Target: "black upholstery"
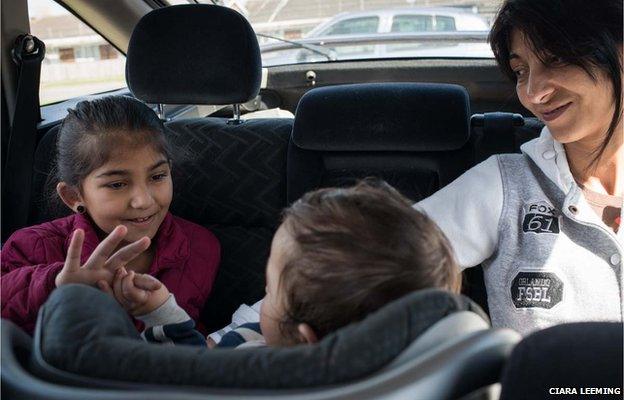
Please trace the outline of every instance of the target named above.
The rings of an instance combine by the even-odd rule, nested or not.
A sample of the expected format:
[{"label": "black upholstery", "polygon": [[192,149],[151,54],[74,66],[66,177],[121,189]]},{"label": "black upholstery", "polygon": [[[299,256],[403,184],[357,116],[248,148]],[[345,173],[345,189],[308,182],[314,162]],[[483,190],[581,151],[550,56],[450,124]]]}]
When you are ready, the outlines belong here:
[{"label": "black upholstery", "polygon": [[47,131],[38,144],[34,157],[33,174],[31,190],[31,203],[29,219],[29,224],[37,224],[68,215],[71,211],[62,204],[55,191],[54,182],[48,180],[54,178],[56,149],[56,142],[59,129],[58,125]]},{"label": "black upholstery", "polygon": [[[35,352],[40,355],[38,362],[42,370],[49,370],[48,365],[66,372],[113,382],[117,388],[119,381],[168,385],[185,385],[205,387],[278,389],[314,387],[346,382],[366,376],[378,370],[392,360],[432,325],[449,315],[461,311],[472,311],[487,319],[477,306],[464,297],[439,290],[425,290],[412,293],[387,305],[360,322],[349,325],[327,336],[315,345],[305,345],[286,348],[271,347],[247,349],[210,349],[185,346],[173,347],[149,344],[141,340],[128,316],[112,298],[98,290],[84,285],[66,285],[55,291],[41,310],[35,334]],[[65,384],[71,378],[53,372],[48,379],[63,380]]]},{"label": "black upholstery", "polygon": [[259,47],[253,29],[244,17],[232,9],[220,6],[195,4],[159,8],[145,15],[135,26],[128,47],[126,66],[126,78],[131,92],[138,98],[149,103],[184,104],[230,104],[247,102],[257,96],[261,81],[261,63]]},{"label": "black upholstery", "polygon": [[268,120],[250,120],[241,125],[228,125],[225,119],[207,118],[198,118],[168,123],[170,141],[186,159],[179,165],[174,165],[174,199],[171,209],[174,214],[208,227],[218,236],[222,249],[222,260],[214,287],[203,314],[202,320],[209,330],[217,330],[226,325],[235,309],[242,303],[252,304],[264,295],[264,280],[266,263],[273,234],[276,228],[281,210],[286,205],[286,149],[293,121],[288,119]]},{"label": "black upholstery", "polygon": [[384,179],[413,201],[421,200],[453,180],[473,164],[473,156],[469,141],[469,105],[467,91],[458,85],[435,84],[387,83],[338,86],[314,89],[306,94],[298,106],[288,156],[288,202],[294,201],[307,191],[321,187],[349,185],[362,178],[372,176]]},{"label": "black upholstery", "polygon": [[538,137],[544,124],[536,118],[524,118],[518,114],[498,112],[493,113],[477,114],[472,116],[471,121],[473,132],[475,147],[475,157],[477,163],[483,161],[494,154],[515,153],[519,153],[521,145],[528,141]]},{"label": "black upholstery", "polygon": [[463,147],[469,139],[470,104],[467,91],[462,86],[446,84],[411,83],[374,83],[331,86],[310,90],[299,100],[293,132],[293,142],[299,149],[315,151],[365,151],[428,152],[457,150]]},{"label": "black upholstery", "polygon": [[[623,360],[623,337],[624,327],[622,323],[588,322],[559,325],[536,332],[525,338],[517,345],[504,369],[501,381],[502,385],[501,400],[518,400],[522,399],[533,400],[557,398],[582,398],[621,399],[624,381]],[[579,392],[583,388],[618,389],[617,393]],[[552,393],[551,389],[566,389],[576,389],[575,395],[560,393]]]}]

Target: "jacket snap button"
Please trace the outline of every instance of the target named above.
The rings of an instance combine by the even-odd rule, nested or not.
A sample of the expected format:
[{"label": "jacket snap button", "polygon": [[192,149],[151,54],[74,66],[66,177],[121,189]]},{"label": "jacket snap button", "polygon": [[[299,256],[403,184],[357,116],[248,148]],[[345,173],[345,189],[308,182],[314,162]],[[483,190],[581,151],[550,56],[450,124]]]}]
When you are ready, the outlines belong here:
[{"label": "jacket snap button", "polygon": [[556,154],[555,151],[551,150],[548,150],[543,153],[543,157],[546,159],[550,159],[554,158]]},{"label": "jacket snap button", "polygon": [[614,254],[610,257],[610,261],[612,265],[618,265],[620,263],[621,259],[620,255],[618,254]]},{"label": "jacket snap button", "polygon": [[573,214],[577,214],[578,212],[578,208],[576,206],[572,205],[571,204],[568,208],[571,213]]}]

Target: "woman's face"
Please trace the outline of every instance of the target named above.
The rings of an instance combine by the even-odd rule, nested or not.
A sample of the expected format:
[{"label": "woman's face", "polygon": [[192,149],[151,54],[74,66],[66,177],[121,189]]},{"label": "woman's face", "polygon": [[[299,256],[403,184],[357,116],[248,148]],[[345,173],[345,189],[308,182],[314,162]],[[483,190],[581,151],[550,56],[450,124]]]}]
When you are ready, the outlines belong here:
[{"label": "woman's face", "polygon": [[603,141],[612,118],[614,110],[613,92],[609,78],[603,71],[595,70],[596,80],[593,80],[582,68],[572,65],[559,65],[544,66],[525,41],[522,32],[515,30],[512,34],[509,63],[517,78],[517,94],[521,104],[544,122],[555,139],[561,143],[584,142],[593,148]]},{"label": "woman's face", "polygon": [[121,148],[112,154],[109,161],[89,174],[82,183],[81,197],[87,212],[95,223],[104,233],[108,234],[118,225],[124,225],[129,229],[124,241],[131,242],[146,236],[152,239],[158,230],[169,208],[172,198],[172,183],[169,163],[165,156],[158,152],[150,145],[137,148]]}]

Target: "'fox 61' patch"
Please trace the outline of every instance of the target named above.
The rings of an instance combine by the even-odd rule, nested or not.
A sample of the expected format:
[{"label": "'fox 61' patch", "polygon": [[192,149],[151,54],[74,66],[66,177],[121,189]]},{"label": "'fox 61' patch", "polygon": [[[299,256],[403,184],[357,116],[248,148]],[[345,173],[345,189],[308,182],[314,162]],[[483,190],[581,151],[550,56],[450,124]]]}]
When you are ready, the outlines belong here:
[{"label": "'fox 61' patch", "polygon": [[541,202],[525,205],[524,210],[524,215],[522,227],[523,232],[540,234],[544,233],[557,234],[559,233],[559,219],[557,215],[557,210],[552,206],[546,202]]},{"label": "'fox 61' patch", "polygon": [[514,279],[511,286],[511,292],[512,300],[516,308],[542,308],[549,309],[561,302],[563,294],[563,283],[554,273],[546,272],[519,272]]}]

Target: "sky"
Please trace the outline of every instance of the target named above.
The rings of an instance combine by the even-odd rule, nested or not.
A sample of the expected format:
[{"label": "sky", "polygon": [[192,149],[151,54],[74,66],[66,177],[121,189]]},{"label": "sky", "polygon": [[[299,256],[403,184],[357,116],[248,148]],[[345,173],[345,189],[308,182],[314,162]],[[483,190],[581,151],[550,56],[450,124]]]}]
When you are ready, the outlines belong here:
[{"label": "sky", "polygon": [[63,14],[68,13],[65,9],[52,0],[28,0],[29,14],[31,18],[37,18],[45,16],[49,16]]}]

